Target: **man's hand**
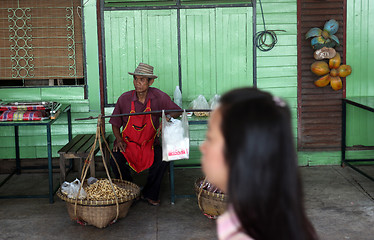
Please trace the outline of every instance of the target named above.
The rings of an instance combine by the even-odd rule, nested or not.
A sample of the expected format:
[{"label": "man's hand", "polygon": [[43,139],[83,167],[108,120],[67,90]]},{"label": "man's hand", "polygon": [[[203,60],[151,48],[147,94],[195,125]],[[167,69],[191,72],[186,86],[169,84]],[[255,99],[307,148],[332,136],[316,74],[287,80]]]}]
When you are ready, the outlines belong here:
[{"label": "man's hand", "polygon": [[113,151],[116,152],[120,151],[121,152],[125,152],[125,150],[127,145],[124,141],[123,139],[118,140],[117,138],[117,142],[116,140],[113,146]]},{"label": "man's hand", "polygon": [[112,130],[116,139],[113,146],[113,152],[118,152],[118,151],[122,152],[126,152],[125,151],[127,145],[124,141],[121,135],[120,128],[113,125],[112,126]]}]

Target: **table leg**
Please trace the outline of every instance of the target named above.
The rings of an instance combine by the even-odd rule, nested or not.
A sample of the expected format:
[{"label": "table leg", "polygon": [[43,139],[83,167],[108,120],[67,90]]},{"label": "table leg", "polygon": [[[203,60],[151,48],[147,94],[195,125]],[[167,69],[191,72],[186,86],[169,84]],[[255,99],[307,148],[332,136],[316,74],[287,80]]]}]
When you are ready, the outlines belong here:
[{"label": "table leg", "polygon": [[72,139],[72,129],[71,114],[71,107],[69,107],[69,110],[67,112],[68,128],[68,135],[69,143]]},{"label": "table leg", "polygon": [[19,140],[19,128],[18,126],[14,126],[15,134],[15,142],[16,158],[16,174],[21,174],[21,168],[20,157]]},{"label": "table leg", "polygon": [[[64,181],[65,181],[66,177],[66,171],[65,162],[65,158],[62,153],[59,158],[60,174],[60,184],[61,186]],[[70,167],[69,168],[70,170]]]},{"label": "table leg", "polygon": [[344,166],[345,161],[346,145],[346,100],[345,102],[343,98],[342,103],[342,120],[341,145],[341,166],[345,167]]},{"label": "table leg", "polygon": [[48,165],[49,183],[49,202],[52,203],[54,202],[53,195],[53,179],[52,162],[52,151],[51,134],[51,127],[48,123],[47,128],[47,142],[48,160]]},{"label": "table leg", "polygon": [[170,167],[170,190],[171,200],[171,204],[174,204],[175,202],[175,196],[174,179],[174,163],[172,160],[169,165]]}]

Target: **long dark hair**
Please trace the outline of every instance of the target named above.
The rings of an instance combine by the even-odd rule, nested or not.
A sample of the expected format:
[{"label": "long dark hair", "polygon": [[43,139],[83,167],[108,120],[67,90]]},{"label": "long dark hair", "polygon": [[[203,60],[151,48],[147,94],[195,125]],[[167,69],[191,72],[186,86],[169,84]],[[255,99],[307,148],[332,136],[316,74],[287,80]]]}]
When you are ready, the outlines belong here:
[{"label": "long dark hair", "polygon": [[242,88],[228,92],[220,98],[220,110],[222,114],[222,123],[221,128],[225,142],[224,154],[229,170],[229,180],[228,187],[229,203],[233,205],[234,210],[240,221],[244,231],[256,240],[265,240],[269,239],[290,240],[317,239],[314,229],[306,216],[303,204],[301,180],[299,176],[290,118],[290,110],[284,101],[258,89],[250,88]]}]

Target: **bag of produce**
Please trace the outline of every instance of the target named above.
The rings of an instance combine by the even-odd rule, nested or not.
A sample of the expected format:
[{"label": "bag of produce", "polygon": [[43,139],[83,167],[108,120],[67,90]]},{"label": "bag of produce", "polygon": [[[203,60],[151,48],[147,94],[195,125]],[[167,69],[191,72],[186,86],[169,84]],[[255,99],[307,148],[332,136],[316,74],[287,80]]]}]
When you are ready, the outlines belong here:
[{"label": "bag of produce", "polygon": [[170,161],[182,159],[189,159],[189,128],[188,124],[187,115],[185,111],[183,112],[181,120],[171,118],[170,121],[167,121],[164,111],[162,113],[162,135],[163,161]]},{"label": "bag of produce", "polygon": [[[200,95],[190,103],[189,107],[192,109],[210,109],[210,107],[206,99],[203,95]],[[194,112],[195,115],[201,117],[205,116],[209,116],[209,112]]]}]

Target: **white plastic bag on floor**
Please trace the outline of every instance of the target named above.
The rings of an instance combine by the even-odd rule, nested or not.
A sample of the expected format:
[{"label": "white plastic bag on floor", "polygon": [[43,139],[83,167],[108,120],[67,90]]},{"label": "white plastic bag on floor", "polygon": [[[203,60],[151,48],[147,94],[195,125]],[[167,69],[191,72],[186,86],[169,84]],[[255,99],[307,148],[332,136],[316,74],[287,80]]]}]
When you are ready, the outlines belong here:
[{"label": "white plastic bag on floor", "polygon": [[[66,194],[68,198],[70,198],[74,199],[77,197],[80,186],[81,185],[80,180],[76,179],[74,181],[70,183],[66,181],[62,184],[61,189],[62,193]],[[79,194],[79,199],[85,199],[87,196],[87,194],[83,188],[84,187],[82,187]]]},{"label": "white plastic bag on floor", "polygon": [[182,159],[189,159],[189,128],[188,124],[187,115],[185,111],[183,112],[181,120],[171,118],[169,122],[166,119],[164,111],[162,113],[162,143],[163,161],[170,161]]}]

